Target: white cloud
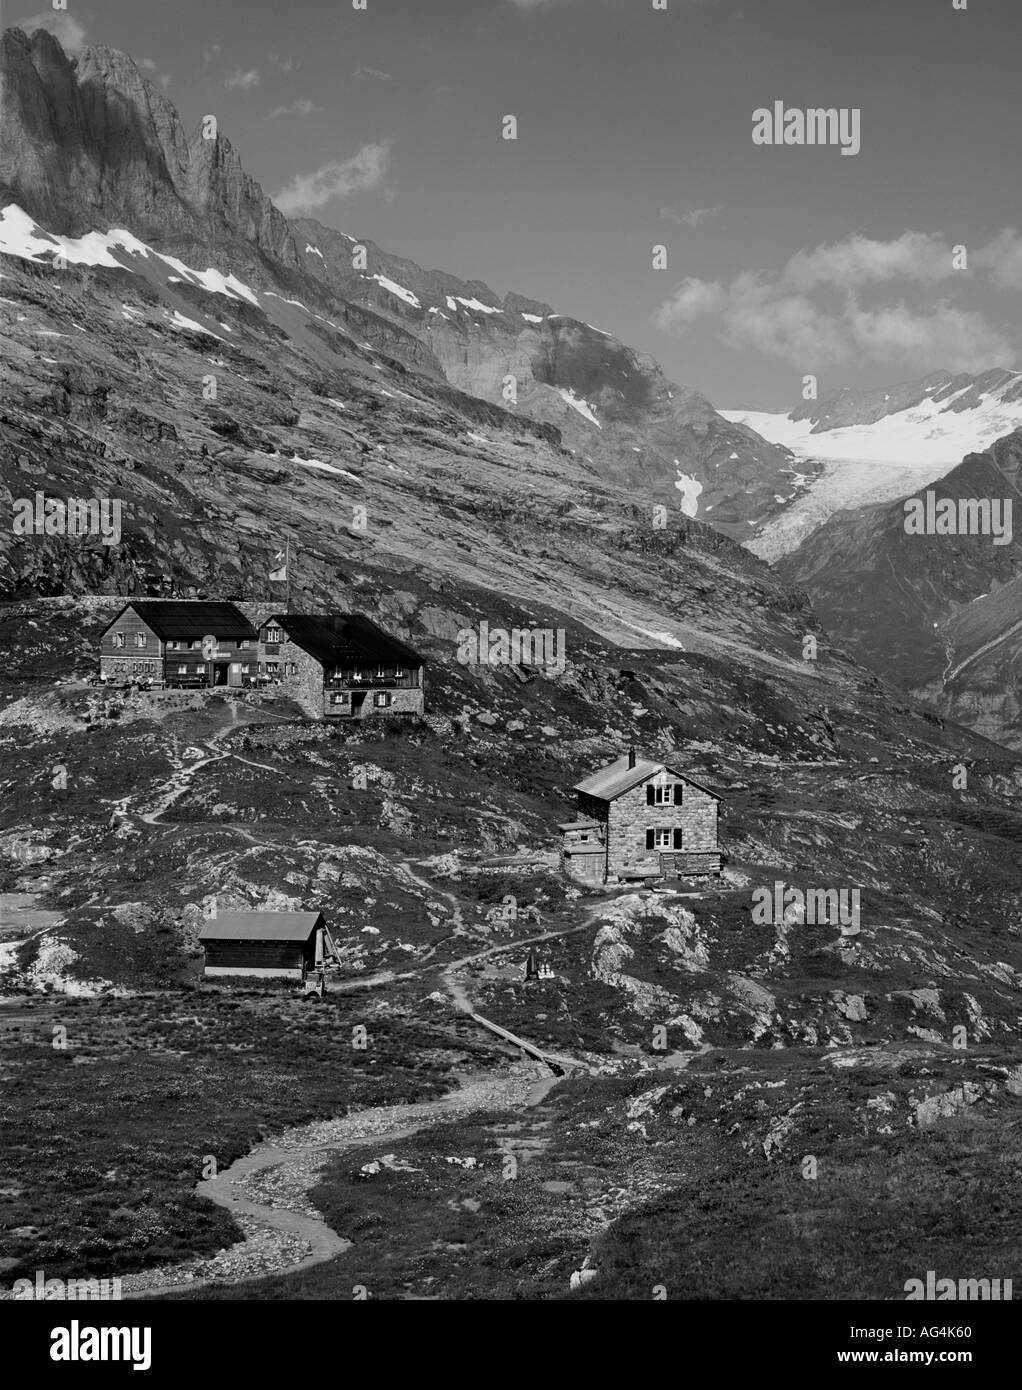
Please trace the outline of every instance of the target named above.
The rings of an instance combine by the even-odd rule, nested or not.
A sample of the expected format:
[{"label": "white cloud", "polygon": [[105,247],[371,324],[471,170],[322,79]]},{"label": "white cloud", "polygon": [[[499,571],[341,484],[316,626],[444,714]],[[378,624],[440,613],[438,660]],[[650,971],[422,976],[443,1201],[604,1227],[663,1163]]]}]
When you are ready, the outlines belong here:
[{"label": "white cloud", "polygon": [[783,280],[802,291],[826,285],[847,289],[862,285],[900,279],[922,284],[933,284],[957,274],[952,265],[953,248],[939,236],[906,231],[899,237],[887,242],[854,235],[834,244],[820,246],[811,251],[800,251],[789,260],[783,271]]},{"label": "white cloud", "polygon": [[86,31],[84,25],[76,18],[66,11],[55,11],[51,9],[15,21],[17,27],[30,34],[40,28],[50,31],[68,54],[78,54],[86,43]]},{"label": "white cloud", "polygon": [[222,50],[221,45],[217,44],[213,44],[210,48],[204,50],[203,57],[204,62],[208,64],[215,57],[219,55]]},{"label": "white cloud", "polygon": [[355,79],[368,78],[384,81],[392,80],[392,74],[372,67],[360,66],[353,74]]},{"label": "white cloud", "polygon": [[[976,282],[953,266],[953,248],[939,236],[908,232],[885,243],[856,235],[835,243],[797,252],[779,271],[744,271],[727,284],[690,277],[679,282],[653,313],[653,321],[663,332],[685,334],[698,322],[713,323],[722,341],[734,348],[750,349],[809,368],[862,359],[920,367],[941,366],[953,371],[971,371],[1009,362],[1017,355],[1010,336],[976,309],[958,307],[949,292]],[[994,285],[1022,289],[1022,236],[1010,229],[976,252],[970,264],[985,270]],[[906,301],[906,292],[930,287],[946,280],[949,294],[916,306]],[[865,292],[888,296],[882,302],[863,303]],[[899,297],[889,298],[896,281]]]},{"label": "white cloud", "polygon": [[273,201],[287,216],[319,208],[335,197],[345,197],[357,192],[376,187],[382,182],[388,167],[393,141],[386,139],[381,141],[368,143],[347,161],[329,163],[309,174],[297,175],[288,186],[274,196]]},{"label": "white cloud", "polygon": [[660,210],[660,215],[681,224],[694,228],[702,222],[718,214],[722,210],[718,204],[712,207],[691,209],[681,212],[665,207]]},{"label": "white cloud", "polygon": [[1022,290],[1022,237],[1017,230],[1008,227],[984,248],[979,249],[972,258],[972,263],[988,271],[992,281],[1000,289]]},{"label": "white cloud", "polygon": [[725,291],[719,283],[702,281],[695,277],[689,277],[675,287],[669,299],[664,301],[655,312],[654,319],[658,326],[666,332],[682,330],[700,318],[721,313],[726,304],[727,298]]},{"label": "white cloud", "polygon": [[261,79],[261,75],[258,69],[243,70],[237,68],[225,77],[224,82],[225,87],[245,90],[249,90],[258,85]]},{"label": "white cloud", "polygon": [[293,115],[304,117],[317,112],[321,112],[326,109],[317,105],[311,100],[304,98],[300,98],[286,106],[279,106],[269,113],[267,119],[273,119]]}]

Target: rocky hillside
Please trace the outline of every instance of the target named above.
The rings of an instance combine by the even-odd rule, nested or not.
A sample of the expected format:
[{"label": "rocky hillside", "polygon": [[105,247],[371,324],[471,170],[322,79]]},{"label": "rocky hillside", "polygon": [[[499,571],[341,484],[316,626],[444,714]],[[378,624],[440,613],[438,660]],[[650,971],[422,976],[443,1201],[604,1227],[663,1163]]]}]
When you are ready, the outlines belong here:
[{"label": "rocky hillside", "polygon": [[[524,416],[556,425],[568,446],[595,477],[640,489],[653,501],[683,508],[744,539],[752,519],[774,514],[794,493],[790,457],[743,426],[727,422],[699,395],[666,380],[656,363],[607,335],[518,294],[499,301],[487,287],[389,256],[367,241],[365,269],[353,266],[354,239],[305,219],[289,223],[243,169],[224,133],[208,139],[199,125],[189,135],[176,110],[125,54],[103,47],[86,48],[80,59],[69,59],[49,33],[7,30],[0,47],[4,107],[0,149],[0,202],[14,202],[46,232],[71,237],[125,227],[149,247],[172,253],[199,270],[209,265],[302,305],[303,312],[348,320],[373,347],[392,353],[405,365],[443,376],[452,386]],[[507,377],[515,377],[515,394],[506,396]]]}]

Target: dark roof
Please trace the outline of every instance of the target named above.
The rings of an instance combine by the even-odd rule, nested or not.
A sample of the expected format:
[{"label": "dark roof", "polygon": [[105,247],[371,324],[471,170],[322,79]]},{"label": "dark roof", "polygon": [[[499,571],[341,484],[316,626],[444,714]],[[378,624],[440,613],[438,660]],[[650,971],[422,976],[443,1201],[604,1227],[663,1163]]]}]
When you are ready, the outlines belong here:
[{"label": "dark roof", "polygon": [[307,941],[322,920],[322,912],[302,912],[298,913],[246,910],[233,912],[221,912],[206,922],[199,934],[199,940],[244,940],[263,941],[270,940]]},{"label": "dark roof", "polygon": [[662,762],[654,762],[647,759],[637,758],[634,766],[629,766],[629,755],[626,754],[575,786],[573,790],[607,801],[612,800],[663,771],[668,771],[683,781],[697,787],[718,801],[722,799],[719,795],[675,767]]},{"label": "dark roof", "polygon": [[135,600],[124,605],[105,631],[114,626],[128,609],[133,609],[161,640],[193,639],[211,635],[224,638],[258,638],[258,633],[246,617],[231,603],[169,600]]},{"label": "dark roof", "polygon": [[269,621],[283,628],[291,639],[322,664],[343,664],[358,661],[411,665],[424,665],[424,658],[403,642],[389,635],[370,619],[360,614],[299,615],[291,614],[275,614],[264,620],[264,627]]}]

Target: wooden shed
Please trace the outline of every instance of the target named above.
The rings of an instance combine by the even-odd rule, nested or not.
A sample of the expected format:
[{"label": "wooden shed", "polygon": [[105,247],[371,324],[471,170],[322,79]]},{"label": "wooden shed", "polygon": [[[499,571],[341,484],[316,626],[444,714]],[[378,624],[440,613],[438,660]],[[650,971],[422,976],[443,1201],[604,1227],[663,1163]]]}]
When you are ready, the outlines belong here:
[{"label": "wooden shed", "polygon": [[234,912],[221,912],[206,922],[198,937],[205,950],[205,977],[225,976],[272,977],[304,980],[308,971],[323,957],[323,936],[325,923],[321,912],[278,912],[247,910]]}]

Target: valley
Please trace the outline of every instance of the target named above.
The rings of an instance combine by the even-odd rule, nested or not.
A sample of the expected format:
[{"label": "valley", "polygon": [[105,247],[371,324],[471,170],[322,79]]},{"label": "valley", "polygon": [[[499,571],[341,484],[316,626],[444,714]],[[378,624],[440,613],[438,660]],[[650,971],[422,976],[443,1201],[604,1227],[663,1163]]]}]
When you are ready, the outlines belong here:
[{"label": "valley", "polygon": [[[290,1301],[894,1300],[932,1268],[1017,1277],[1022,931],[1019,538],[906,534],[905,496],[1021,498],[1017,373],[937,374],[890,392],[840,393],[787,415],[719,410],[640,351],[545,302],[397,257],[309,216],[286,217],[247,172],[226,134],[192,133],[145,61],[96,43],[70,53],[44,28],[3,33],[0,144],[0,614],[0,1302],[18,1301],[17,1280],[118,1278],[126,1299],[254,1305]],[[311,710],[267,627],[361,615],[377,624],[404,662],[359,667],[361,716],[323,704],[344,682],[324,655]],[[587,878],[569,871],[566,834],[588,855],[605,826],[590,779],[641,760],[632,831],[654,858]],[[251,974],[216,974],[209,924],[247,915],[313,919],[295,950]],[[108,634],[129,601],[182,607],[181,630]],[[203,624],[219,604],[240,624],[229,658]],[[720,841],[687,840],[693,785]],[[327,964],[300,955],[321,913],[334,948]],[[129,661],[152,665],[153,683],[99,679]]]}]

